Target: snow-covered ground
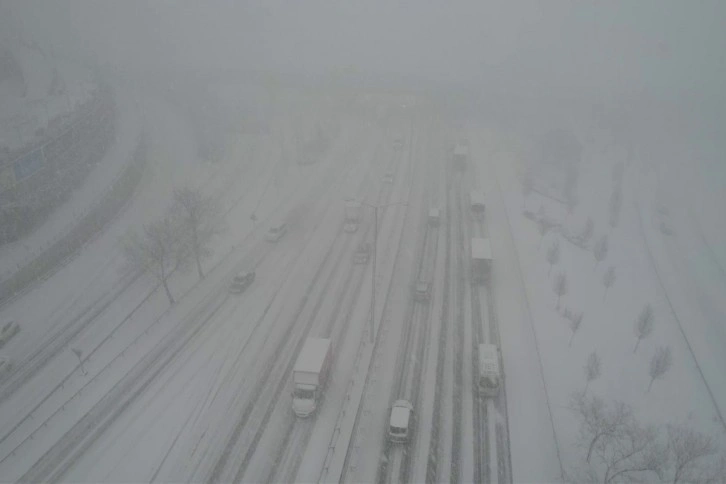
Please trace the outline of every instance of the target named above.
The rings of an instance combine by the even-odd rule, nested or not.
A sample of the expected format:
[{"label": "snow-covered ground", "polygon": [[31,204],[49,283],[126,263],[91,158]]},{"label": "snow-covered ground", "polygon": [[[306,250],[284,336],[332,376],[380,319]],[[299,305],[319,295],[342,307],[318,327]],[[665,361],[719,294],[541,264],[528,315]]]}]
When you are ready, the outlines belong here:
[{"label": "snow-covered ground", "polygon": [[[534,193],[524,199],[520,181],[530,156],[537,156],[530,140],[481,126],[472,127],[473,157],[488,170],[478,174],[487,189],[499,308],[515,481],[557,480],[585,462],[583,450],[576,445],[579,422],[569,406],[572,394],[586,388],[584,367],[589,354],[595,350],[602,360],[602,375],[588,386],[589,394],[631,405],[642,422],[657,424],[685,423],[720,440],[724,430],[722,416],[726,398],[722,374],[726,366],[721,349],[726,342],[723,325],[724,275],[717,265],[718,256],[708,246],[676,183],[656,185],[654,174],[637,158],[625,168],[622,211],[617,227],[610,227],[608,205],[612,189],[613,164],[628,161],[626,147],[600,144],[596,135],[584,146],[578,190],[579,203],[571,215],[562,204]],[[604,262],[597,264],[592,251],[572,245],[554,229],[542,238],[535,223],[522,214],[524,208],[537,213],[542,206],[547,216],[575,234],[580,232],[589,216],[596,223],[592,243],[607,233],[610,247]],[[673,353],[673,368],[648,391],[650,360],[657,346],[669,346]],[[655,310],[655,330],[634,352],[636,340],[633,329],[636,318],[647,303]],[[571,330],[561,312],[566,308],[584,313],[583,323],[570,344]],[[561,273],[567,274],[568,290],[559,307],[552,287],[555,276]],[[667,204],[674,235],[664,235],[659,229],[658,205]],[[547,249],[558,240],[561,258],[551,269],[546,259]],[[606,269],[614,266],[617,280],[607,294],[602,281]],[[516,298],[503,292],[510,283],[524,286]]]}]

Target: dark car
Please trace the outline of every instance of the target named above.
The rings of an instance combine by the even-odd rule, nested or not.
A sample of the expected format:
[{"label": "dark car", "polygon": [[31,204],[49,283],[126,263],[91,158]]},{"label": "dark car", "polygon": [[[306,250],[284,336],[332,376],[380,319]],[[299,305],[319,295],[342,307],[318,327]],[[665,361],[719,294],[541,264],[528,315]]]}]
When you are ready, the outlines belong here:
[{"label": "dark car", "polygon": [[239,274],[234,277],[231,283],[229,290],[230,293],[237,294],[244,292],[252,283],[255,277],[255,273],[256,272],[252,271]]}]

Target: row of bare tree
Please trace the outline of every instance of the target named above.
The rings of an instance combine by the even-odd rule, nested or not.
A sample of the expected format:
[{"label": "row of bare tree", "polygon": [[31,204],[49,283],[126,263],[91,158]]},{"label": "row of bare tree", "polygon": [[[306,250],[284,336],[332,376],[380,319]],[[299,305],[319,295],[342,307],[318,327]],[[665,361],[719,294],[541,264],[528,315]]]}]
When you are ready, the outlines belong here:
[{"label": "row of bare tree", "polygon": [[569,471],[568,482],[600,482],[605,483],[642,482],[697,483],[726,483],[726,456],[721,451],[716,438],[699,432],[684,424],[671,424],[658,426],[642,424],[635,416],[632,408],[621,402],[614,402],[609,405],[601,398],[580,392],[572,396],[571,409],[579,420],[579,433],[577,445],[584,453],[584,462]]},{"label": "row of bare tree", "polygon": [[170,290],[168,282],[171,274],[195,264],[199,279],[205,278],[201,261],[212,253],[209,245],[212,237],[220,232],[223,226],[222,212],[215,199],[203,195],[200,191],[187,187],[174,189],[173,203],[169,210],[157,220],[144,225],[142,229],[129,232],[122,240],[122,247],[125,258],[132,268],[153,275],[164,288],[170,304],[174,304],[175,300]]}]

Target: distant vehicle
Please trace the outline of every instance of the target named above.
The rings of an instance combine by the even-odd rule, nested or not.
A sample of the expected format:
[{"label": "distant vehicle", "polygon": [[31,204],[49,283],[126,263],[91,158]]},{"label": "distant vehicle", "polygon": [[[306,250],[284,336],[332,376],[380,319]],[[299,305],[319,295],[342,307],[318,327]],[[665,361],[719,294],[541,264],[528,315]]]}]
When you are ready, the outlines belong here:
[{"label": "distant vehicle", "polygon": [[275,242],[284,236],[287,231],[287,223],[281,222],[270,227],[268,231],[265,235],[265,239],[270,242]]},{"label": "distant vehicle", "polygon": [[325,387],[332,358],[331,340],[322,338],[307,338],[299,354],[293,370],[293,380],[294,386],[292,406],[294,413],[299,417],[308,417],[314,413]]},{"label": "distant vehicle", "polygon": [[2,376],[8,373],[12,370],[13,364],[11,359],[7,357],[1,356],[0,357],[0,376]]},{"label": "distant vehicle", "polygon": [[362,205],[360,202],[352,200],[347,200],[345,207],[345,214],[344,231],[348,233],[353,233],[357,231],[361,216],[361,209]]},{"label": "distant vehicle", "polygon": [[481,395],[485,397],[494,397],[498,395],[500,386],[501,377],[499,349],[496,345],[490,344],[479,344],[479,390]]},{"label": "distant vehicle", "polygon": [[250,272],[245,272],[235,275],[233,278],[229,288],[229,292],[234,294],[238,294],[243,292],[251,285],[255,278],[255,271],[248,271]]},{"label": "distant vehicle", "polygon": [[0,330],[0,347],[4,346],[13,336],[19,332],[19,325],[14,321],[7,321]]},{"label": "distant vehicle", "polygon": [[468,145],[464,142],[460,142],[455,144],[453,151],[452,158],[454,168],[461,171],[466,170],[468,160],[469,156],[469,149]]},{"label": "distant vehicle", "polygon": [[429,210],[428,219],[428,224],[431,226],[438,226],[440,221],[440,210],[437,208],[433,208]]},{"label": "distant vehicle", "polygon": [[412,426],[413,414],[413,407],[411,403],[406,400],[396,400],[392,407],[390,416],[388,438],[391,442],[398,443],[405,443],[409,440],[410,432]]},{"label": "distant vehicle", "polygon": [[469,195],[470,199],[470,204],[471,210],[474,215],[479,217],[483,217],[485,210],[484,193],[476,190],[472,190]]},{"label": "distant vehicle", "polygon": [[383,178],[383,182],[386,183],[392,184],[394,180],[394,176],[393,172],[389,172],[391,171],[385,173]]},{"label": "distant vehicle", "polygon": [[471,241],[471,253],[472,275],[472,283],[477,284],[485,284],[489,282],[491,276],[492,256],[491,246],[489,239],[481,238],[473,238]]},{"label": "distant vehicle", "polygon": [[402,149],[404,145],[403,138],[402,136],[396,136],[393,141],[393,145],[394,149],[398,150]]},{"label": "distant vehicle", "polygon": [[431,294],[431,283],[426,281],[419,280],[416,284],[414,294],[414,298],[419,301],[429,301]]},{"label": "distant vehicle", "polygon": [[370,243],[365,242],[360,244],[357,249],[354,255],[354,264],[367,264],[370,256],[371,251],[371,247]]}]

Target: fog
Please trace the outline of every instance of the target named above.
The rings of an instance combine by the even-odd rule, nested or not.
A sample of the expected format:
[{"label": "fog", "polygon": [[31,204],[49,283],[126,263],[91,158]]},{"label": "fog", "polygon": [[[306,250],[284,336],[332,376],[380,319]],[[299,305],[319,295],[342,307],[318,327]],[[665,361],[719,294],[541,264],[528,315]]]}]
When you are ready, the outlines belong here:
[{"label": "fog", "polygon": [[[380,482],[574,482],[618,476],[647,481],[651,471],[669,477],[676,427],[695,440],[719,431],[700,449],[711,457],[725,455],[726,279],[726,141],[726,3],[722,0],[516,0],[468,1],[0,0],[0,92],[0,310],[0,474],[19,481]],[[310,370],[293,370],[305,339],[326,339],[320,362]],[[646,455],[625,470],[616,455],[628,438],[645,439]],[[594,445],[609,418],[622,427]]]},{"label": "fog", "polygon": [[410,76],[417,79],[467,85],[510,84],[516,89],[563,90],[577,89],[594,94],[648,91],[664,97],[697,93],[716,96],[726,80],[725,41],[721,28],[726,18],[726,6],[718,1],[691,3],[674,0],[630,2],[431,2],[237,2],[153,1],[97,2],[88,0],[54,1],[5,1],[4,29],[14,28],[56,48],[124,68],[150,72],[170,66],[203,69],[271,70],[311,75],[324,75],[350,69],[360,76]]}]

